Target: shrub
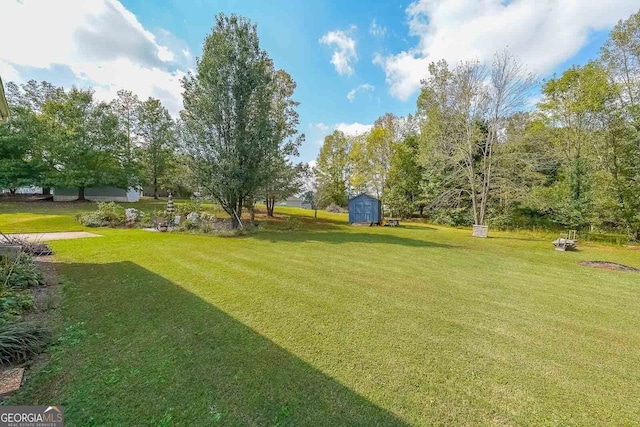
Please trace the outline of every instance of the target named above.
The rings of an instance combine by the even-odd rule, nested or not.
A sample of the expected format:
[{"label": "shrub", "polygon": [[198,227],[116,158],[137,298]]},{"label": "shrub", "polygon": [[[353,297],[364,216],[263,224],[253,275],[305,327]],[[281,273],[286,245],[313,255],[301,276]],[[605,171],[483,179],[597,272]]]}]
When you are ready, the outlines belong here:
[{"label": "shrub", "polygon": [[0,261],[0,284],[11,289],[25,289],[43,283],[43,277],[37,269],[31,257],[24,253],[19,255],[16,260],[10,260],[7,256]]},{"label": "shrub", "polygon": [[30,356],[37,353],[43,346],[46,342],[48,335],[47,331],[40,326],[29,322],[19,322],[10,324],[0,325],[0,365],[4,365],[10,363],[22,362]]},{"label": "shrub", "polygon": [[115,227],[124,225],[126,218],[126,209],[114,202],[99,202],[96,212],[81,213],[76,216],[77,220],[82,224],[88,227],[101,227],[108,226]]},{"label": "shrub", "polygon": [[198,221],[186,220],[185,221],[183,225],[185,230],[195,230],[199,228],[199,224]]},{"label": "shrub", "polygon": [[191,199],[185,203],[176,205],[176,214],[180,215],[184,215],[186,218],[186,215],[192,212],[200,213],[202,204],[199,200],[195,199]]},{"label": "shrub", "polygon": [[0,297],[0,324],[3,322],[14,319],[27,311],[32,309],[34,304],[34,299],[32,294],[28,292],[20,292],[6,288]]}]

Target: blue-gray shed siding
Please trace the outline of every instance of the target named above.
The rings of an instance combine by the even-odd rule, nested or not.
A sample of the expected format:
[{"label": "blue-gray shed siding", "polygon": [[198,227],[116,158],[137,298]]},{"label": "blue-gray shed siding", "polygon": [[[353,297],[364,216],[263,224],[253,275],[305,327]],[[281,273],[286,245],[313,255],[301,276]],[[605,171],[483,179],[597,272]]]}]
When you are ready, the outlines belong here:
[{"label": "blue-gray shed siding", "polygon": [[348,211],[349,209],[349,223],[371,223],[378,224],[382,221],[381,203],[379,200],[366,194],[361,194],[349,200]]}]

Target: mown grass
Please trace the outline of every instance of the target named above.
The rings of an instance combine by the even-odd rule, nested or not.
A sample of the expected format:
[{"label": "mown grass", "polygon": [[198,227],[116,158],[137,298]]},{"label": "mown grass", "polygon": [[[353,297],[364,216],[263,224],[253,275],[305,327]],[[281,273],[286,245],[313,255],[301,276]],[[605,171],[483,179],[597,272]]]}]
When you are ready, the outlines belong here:
[{"label": "mown grass", "polygon": [[[510,233],[492,233],[492,239],[473,239],[469,231],[415,224],[396,229],[348,227],[343,216],[323,213],[319,223],[310,218],[313,212],[280,207],[280,212],[300,216],[300,229],[292,231],[263,231],[241,238],[101,229],[104,238],[52,242],[63,281],[65,331],[55,348],[52,361],[12,403],[64,405],[69,425],[631,425],[640,423],[640,274],[581,268],[578,260],[607,260],[640,267],[640,251],[586,243],[575,253],[556,253],[547,239]],[[23,214],[15,212],[4,218],[4,224],[21,221]]]}]

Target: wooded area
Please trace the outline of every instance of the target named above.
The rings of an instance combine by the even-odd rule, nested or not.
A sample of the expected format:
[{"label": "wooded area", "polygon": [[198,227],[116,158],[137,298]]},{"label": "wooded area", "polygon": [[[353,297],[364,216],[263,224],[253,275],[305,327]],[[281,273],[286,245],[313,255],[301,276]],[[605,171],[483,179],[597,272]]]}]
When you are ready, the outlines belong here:
[{"label": "wooded area", "polygon": [[337,131],[326,138],[317,160],[316,177],[320,207],[333,203],[345,207],[349,196],[366,191],[382,199],[388,214],[405,217],[424,216],[433,221],[453,225],[485,224],[500,228],[526,228],[535,227],[585,229],[624,232],[634,239],[640,239],[640,29],[640,12],[614,26],[598,58],[582,66],[573,66],[562,74],[540,82],[515,58],[506,51],[497,53],[490,67],[472,60],[453,65],[442,61],[430,64],[428,77],[423,81],[415,115],[396,117],[389,113],[377,120],[370,132],[354,137]]}]

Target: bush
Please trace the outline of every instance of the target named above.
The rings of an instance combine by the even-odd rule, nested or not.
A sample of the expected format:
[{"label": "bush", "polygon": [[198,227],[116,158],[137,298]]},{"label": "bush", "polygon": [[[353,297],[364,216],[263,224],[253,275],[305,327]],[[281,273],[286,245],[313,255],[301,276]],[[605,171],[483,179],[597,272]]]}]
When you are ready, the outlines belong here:
[{"label": "bush", "polygon": [[446,225],[455,227],[473,224],[473,217],[469,209],[463,208],[452,208],[448,209],[437,209],[428,213],[428,218],[432,221],[438,224]]},{"label": "bush", "polygon": [[27,311],[32,309],[34,304],[34,299],[32,294],[28,292],[20,292],[6,288],[0,297],[0,324],[18,317]]},{"label": "bush", "polygon": [[31,257],[23,253],[14,261],[6,257],[0,260],[0,284],[11,289],[24,289],[41,284],[44,282],[41,274],[37,269]]},{"label": "bush", "polygon": [[185,230],[196,230],[199,228],[199,224],[198,221],[189,220],[185,220],[183,226]]},{"label": "bush", "polygon": [[96,212],[81,213],[76,216],[77,220],[82,224],[88,227],[103,227],[107,226],[114,227],[125,225],[126,215],[126,209],[114,202],[100,202]]},{"label": "bush", "polygon": [[202,203],[198,200],[192,199],[183,204],[177,204],[175,210],[176,210],[176,214],[185,216],[192,212],[200,213]]},{"label": "bush", "polygon": [[37,353],[43,346],[46,342],[48,335],[45,329],[33,323],[27,322],[20,322],[10,324],[0,325],[0,365],[4,365],[10,363],[22,362],[30,356]]}]

